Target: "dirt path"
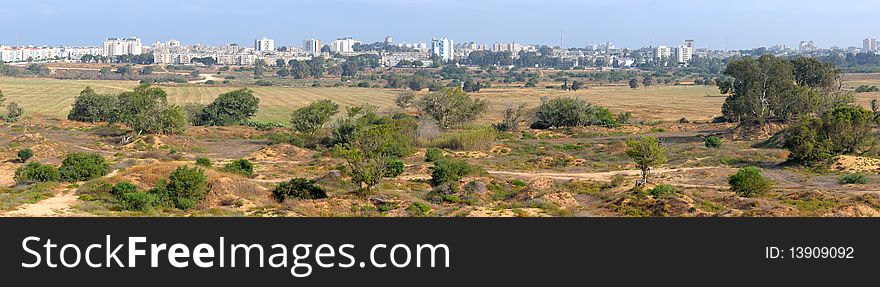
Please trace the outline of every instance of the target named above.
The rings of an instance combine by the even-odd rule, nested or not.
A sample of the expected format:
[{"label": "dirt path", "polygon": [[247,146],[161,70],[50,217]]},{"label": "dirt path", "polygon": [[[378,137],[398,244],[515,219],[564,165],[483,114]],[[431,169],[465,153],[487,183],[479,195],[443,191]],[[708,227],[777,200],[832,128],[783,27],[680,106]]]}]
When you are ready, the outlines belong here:
[{"label": "dirt path", "polygon": [[21,206],[17,209],[0,214],[0,216],[15,217],[50,217],[71,216],[76,214],[71,210],[71,206],[78,200],[74,190],[64,190],[53,197],[31,204],[26,204]]}]

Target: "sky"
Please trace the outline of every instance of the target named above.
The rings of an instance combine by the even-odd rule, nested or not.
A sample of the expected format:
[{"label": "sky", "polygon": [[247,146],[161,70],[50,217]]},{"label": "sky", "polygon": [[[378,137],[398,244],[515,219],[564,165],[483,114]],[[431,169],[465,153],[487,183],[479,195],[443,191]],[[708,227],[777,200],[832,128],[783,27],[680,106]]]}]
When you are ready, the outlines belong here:
[{"label": "sky", "polygon": [[107,37],[139,37],[146,43],[176,39],[186,45],[199,43],[212,45],[232,43],[252,45],[254,39],[265,36],[276,40],[276,46],[301,45],[303,40],[313,37],[328,43],[338,37],[348,36],[369,43],[383,40],[385,36],[392,36],[395,42],[429,42],[432,37],[447,37],[457,42],[476,42],[490,45],[494,42],[560,45],[560,30],[564,31],[564,47],[583,47],[591,43],[611,42],[620,47],[634,48],[662,45],[677,45],[685,39],[694,39],[698,47],[740,49],[786,44],[795,47],[801,40],[811,40],[821,47],[839,47],[860,46],[866,36],[880,38],[880,1],[876,0],[679,0],[675,1],[627,0],[328,0],[289,1],[249,0],[154,0],[150,1],[54,0],[3,1],[0,11],[0,43],[10,45],[99,45]]}]

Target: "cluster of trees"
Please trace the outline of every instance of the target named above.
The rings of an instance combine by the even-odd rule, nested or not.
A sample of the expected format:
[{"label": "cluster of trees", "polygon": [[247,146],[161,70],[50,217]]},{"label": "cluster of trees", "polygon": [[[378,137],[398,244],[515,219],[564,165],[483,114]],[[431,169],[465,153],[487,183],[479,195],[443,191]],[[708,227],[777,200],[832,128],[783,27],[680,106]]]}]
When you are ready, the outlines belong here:
[{"label": "cluster of trees", "polygon": [[99,95],[91,87],[87,87],[76,97],[72,108],[68,115],[68,119],[77,121],[119,123],[126,125],[138,134],[176,134],[184,131],[187,125],[187,120],[181,107],[169,104],[167,100],[167,94],[160,88],[151,86],[143,83],[132,90],[115,95]]},{"label": "cluster of trees", "polygon": [[858,106],[850,105],[836,108],[823,114],[819,117],[807,117],[794,124],[786,130],[784,146],[790,150],[789,160],[806,164],[814,164],[841,154],[860,154],[866,152],[876,143],[875,139],[876,135],[872,130],[876,126],[875,113]]},{"label": "cluster of trees", "polygon": [[183,210],[194,208],[198,205],[208,192],[209,188],[207,178],[201,168],[196,167],[180,166],[171,173],[167,179],[160,180],[155,187],[145,191],[140,191],[136,185],[126,181],[117,183],[108,192],[115,197],[124,210],[148,211],[155,207],[177,208]]},{"label": "cluster of trees", "polygon": [[[18,182],[24,183],[39,182],[49,182],[62,181],[71,182],[86,181],[103,176],[109,173],[110,167],[102,155],[91,153],[69,153],[58,169],[52,165],[33,162],[19,168],[15,172],[14,179]],[[28,157],[32,156],[32,151]]]},{"label": "cluster of trees", "polygon": [[325,60],[321,57],[317,57],[304,61],[294,60],[289,60],[287,67],[279,67],[278,75],[282,77],[287,77],[289,76],[295,79],[300,79],[313,78],[318,79],[322,77],[325,71]]},{"label": "cluster of trees", "polygon": [[774,119],[790,122],[802,117],[816,115],[852,103],[853,99],[852,94],[842,89],[838,72],[833,64],[820,62],[816,59],[801,57],[791,60],[779,58],[771,55],[764,55],[757,59],[748,57],[730,62],[723,74],[730,78],[716,81],[722,94],[729,94],[722,108],[724,117],[727,121],[747,123],[762,123]]},{"label": "cluster of trees", "polygon": [[241,89],[222,94],[210,104],[206,106],[192,104],[185,107],[168,104],[166,92],[158,87],[142,84],[132,91],[124,92],[118,95],[100,94],[90,87],[86,87],[75,99],[73,106],[67,118],[74,121],[93,122],[121,123],[132,129],[138,134],[175,134],[183,132],[189,124],[195,125],[224,126],[241,124],[255,115],[258,111],[259,99],[254,96],[252,91],[248,89]]}]

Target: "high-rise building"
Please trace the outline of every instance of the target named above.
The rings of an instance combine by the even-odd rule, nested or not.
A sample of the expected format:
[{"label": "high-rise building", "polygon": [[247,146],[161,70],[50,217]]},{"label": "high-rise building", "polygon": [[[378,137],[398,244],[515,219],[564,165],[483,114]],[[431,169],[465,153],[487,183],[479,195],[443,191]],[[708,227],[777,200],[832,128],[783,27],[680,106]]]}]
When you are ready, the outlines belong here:
[{"label": "high-rise building", "polygon": [[393,40],[391,36],[386,36],[384,40],[385,45],[391,45],[393,44]]},{"label": "high-rise building", "polygon": [[453,41],[448,39],[444,37],[439,39],[435,38],[432,39],[431,48],[431,54],[438,57],[441,61],[450,61],[454,59],[454,54]]},{"label": "high-rise building", "polygon": [[685,45],[681,45],[679,46],[675,49],[676,55],[676,60],[680,63],[687,63],[691,60],[693,56],[694,50],[692,47],[688,47],[685,43]]},{"label": "high-rise building", "polygon": [[877,51],[878,49],[877,44],[875,38],[869,38],[871,37],[864,39],[863,44],[863,48],[866,52],[870,52]]},{"label": "high-rise building", "polygon": [[274,51],[275,49],[274,39],[269,39],[265,37],[260,38],[262,39],[256,39],[254,42],[254,49],[259,52],[268,51]]},{"label": "high-rise building", "polygon": [[108,57],[124,55],[138,55],[142,54],[142,44],[140,39],[135,37],[130,37],[126,38],[108,38],[104,41],[103,50],[103,54]]},{"label": "high-rise building", "polygon": [[309,54],[316,55],[321,53],[321,41],[317,39],[311,38],[312,39],[305,40],[304,43],[304,52]]},{"label": "high-rise building", "polygon": [[330,44],[331,51],[339,53],[349,53],[354,52],[353,47],[356,44],[360,43],[360,41],[355,40],[351,37],[345,37],[341,38],[338,38]]},{"label": "high-rise building", "polygon": [[671,48],[666,46],[658,46],[655,50],[655,58],[662,59],[666,58],[667,60],[671,55]]}]

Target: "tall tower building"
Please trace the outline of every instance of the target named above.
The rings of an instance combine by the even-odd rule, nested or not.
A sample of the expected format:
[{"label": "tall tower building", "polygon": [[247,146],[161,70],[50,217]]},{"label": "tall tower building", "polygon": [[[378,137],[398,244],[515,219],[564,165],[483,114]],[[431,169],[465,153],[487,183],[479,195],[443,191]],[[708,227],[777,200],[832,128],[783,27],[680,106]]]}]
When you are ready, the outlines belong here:
[{"label": "tall tower building", "polygon": [[322,49],[321,41],[317,39],[311,38],[312,39],[305,40],[304,43],[304,52],[310,54],[317,55],[321,53],[321,47]]},{"label": "tall tower building", "polygon": [[450,61],[454,59],[454,54],[453,41],[445,37],[437,39],[437,38],[432,39],[431,50],[432,55],[437,56],[440,60],[445,61]]},{"label": "tall tower building", "polygon": [[274,41],[275,40],[264,37],[260,39],[256,39],[254,42],[254,46],[255,50],[260,52],[267,51],[274,51],[275,49]]},{"label": "tall tower building", "polygon": [[878,49],[877,44],[875,38],[870,37],[863,40],[863,48],[866,52],[870,52],[877,51]]},{"label": "tall tower building", "polygon": [[393,44],[393,40],[391,36],[386,36],[384,40],[385,45],[391,45]]}]

